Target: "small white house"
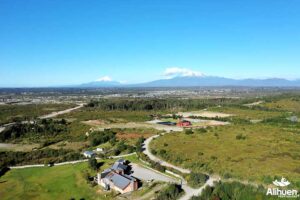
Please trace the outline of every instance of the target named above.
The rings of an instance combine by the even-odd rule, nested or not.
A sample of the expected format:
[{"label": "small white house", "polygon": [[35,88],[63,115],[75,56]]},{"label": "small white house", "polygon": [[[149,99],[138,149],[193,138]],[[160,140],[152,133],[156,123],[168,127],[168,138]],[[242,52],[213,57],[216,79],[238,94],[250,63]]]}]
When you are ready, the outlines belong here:
[{"label": "small white house", "polygon": [[102,148],[97,148],[96,151],[99,152],[103,152],[105,150]]},{"label": "small white house", "polygon": [[90,158],[94,156],[96,154],[92,151],[86,151],[82,154],[87,158]]}]

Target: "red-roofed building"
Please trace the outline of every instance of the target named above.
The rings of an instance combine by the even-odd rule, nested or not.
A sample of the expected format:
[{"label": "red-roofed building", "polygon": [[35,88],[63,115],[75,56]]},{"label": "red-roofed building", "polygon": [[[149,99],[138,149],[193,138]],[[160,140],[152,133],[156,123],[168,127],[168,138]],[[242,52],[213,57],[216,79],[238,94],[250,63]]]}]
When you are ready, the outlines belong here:
[{"label": "red-roofed building", "polygon": [[187,127],[192,125],[193,124],[189,121],[185,120],[180,120],[177,124],[177,126],[183,127]]}]

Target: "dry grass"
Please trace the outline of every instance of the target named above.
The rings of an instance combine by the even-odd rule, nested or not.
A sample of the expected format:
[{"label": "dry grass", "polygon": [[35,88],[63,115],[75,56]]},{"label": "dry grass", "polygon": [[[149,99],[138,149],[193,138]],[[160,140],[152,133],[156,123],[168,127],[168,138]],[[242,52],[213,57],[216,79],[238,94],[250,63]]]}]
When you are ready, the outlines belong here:
[{"label": "dry grass", "polygon": [[[203,171],[214,172],[223,175],[228,173],[238,178],[258,181],[262,181],[264,176],[275,176],[275,175],[287,177],[293,181],[300,181],[300,175],[297,171],[300,165],[300,135],[292,131],[288,131],[284,129],[268,125],[256,124],[248,125],[232,125],[219,127],[212,129],[207,133],[199,134],[187,135],[183,133],[177,133],[167,134],[153,141],[151,148],[156,150],[157,152],[162,149],[166,149],[167,155],[163,157],[175,164],[197,171]],[[246,137],[246,139],[239,140],[235,137],[240,134]]]}]

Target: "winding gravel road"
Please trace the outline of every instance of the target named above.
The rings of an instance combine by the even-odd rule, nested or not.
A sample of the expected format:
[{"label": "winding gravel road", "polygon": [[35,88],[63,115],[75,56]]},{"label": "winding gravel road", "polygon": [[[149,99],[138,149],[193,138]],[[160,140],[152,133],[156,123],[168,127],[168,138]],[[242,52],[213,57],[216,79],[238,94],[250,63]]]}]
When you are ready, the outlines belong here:
[{"label": "winding gravel road", "polygon": [[[56,112],[53,112],[49,114],[38,117],[40,119],[45,119],[55,117],[59,115],[68,113],[81,108],[85,105],[83,104],[79,104],[78,106],[64,110]],[[5,124],[1,126],[0,127],[0,133],[5,130],[6,127],[16,124],[14,123],[16,122],[12,122],[12,123]],[[28,121],[22,121],[22,123],[28,123]]]},{"label": "winding gravel road", "polygon": [[[188,200],[192,197],[201,195],[202,192],[205,187],[209,185],[209,186],[213,186],[214,182],[216,182],[220,181],[220,178],[218,177],[214,177],[210,176],[209,178],[203,186],[199,188],[193,188],[187,185],[187,181],[182,178],[182,188],[185,192],[185,194],[178,200]],[[149,146],[150,142],[155,138],[157,138],[161,136],[159,135],[155,135],[148,138],[144,141],[144,149],[143,153],[147,155],[151,160],[159,163],[163,166],[167,167],[172,168],[181,172],[181,173],[185,173],[188,174],[192,172],[188,169],[186,169],[176,166],[161,159],[152,154]],[[169,133],[167,134],[171,134],[173,133]]]},{"label": "winding gravel road", "polygon": [[182,168],[171,164],[157,157],[151,153],[149,145],[151,141],[155,138],[157,138],[161,135],[155,135],[153,136],[152,136],[148,138],[144,141],[144,148],[145,148],[143,152],[145,154],[152,160],[159,163],[163,166],[172,168],[177,170],[181,172],[182,173],[191,173],[191,171],[187,169]]},{"label": "winding gravel road", "polygon": [[49,114],[45,115],[39,117],[39,119],[45,119],[55,117],[59,115],[65,114],[81,108],[85,105],[84,104],[80,104],[76,107],[75,107],[68,109],[56,112],[53,112]]}]

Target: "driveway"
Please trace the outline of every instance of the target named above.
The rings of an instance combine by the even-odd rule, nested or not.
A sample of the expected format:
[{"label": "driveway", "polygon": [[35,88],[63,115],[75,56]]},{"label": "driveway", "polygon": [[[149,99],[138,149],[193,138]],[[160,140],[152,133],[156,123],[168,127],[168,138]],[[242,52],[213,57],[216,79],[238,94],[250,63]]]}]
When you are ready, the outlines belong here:
[{"label": "driveway", "polygon": [[[160,163],[162,166],[169,167],[177,170],[183,173],[190,173],[191,171],[187,169],[184,169],[180,167],[173,165],[163,160],[162,160],[151,153],[149,146],[150,142],[155,138],[159,137],[159,135],[156,135],[152,136],[148,138],[144,141],[144,146],[145,150],[142,152],[145,154],[153,161]],[[168,133],[171,134],[173,133]]]},{"label": "driveway", "polygon": [[[199,188],[193,188],[187,185],[185,180],[182,177],[182,180],[184,184],[182,184],[182,188],[185,192],[185,194],[178,200],[188,200],[193,196],[197,196],[201,195],[202,192],[205,187],[209,185],[209,186],[213,186],[213,185],[215,181],[219,181],[221,179],[218,177],[212,177],[210,176],[209,178],[203,186]],[[151,153],[149,146],[150,142],[155,138],[157,138],[161,135],[155,135],[148,138],[144,141],[145,149],[143,152],[145,154],[153,161],[160,163],[161,165],[175,169],[183,173],[187,173],[188,174],[192,172],[188,169],[185,169],[171,164],[163,160],[162,160]],[[173,134],[171,133],[170,133],[168,134]]]},{"label": "driveway", "polygon": [[141,180],[145,181],[152,180],[165,182],[172,183],[178,183],[179,181],[174,178],[170,177],[159,172],[157,172],[153,170],[146,168],[134,163],[131,163],[130,165],[132,168],[133,173],[131,175]]}]

